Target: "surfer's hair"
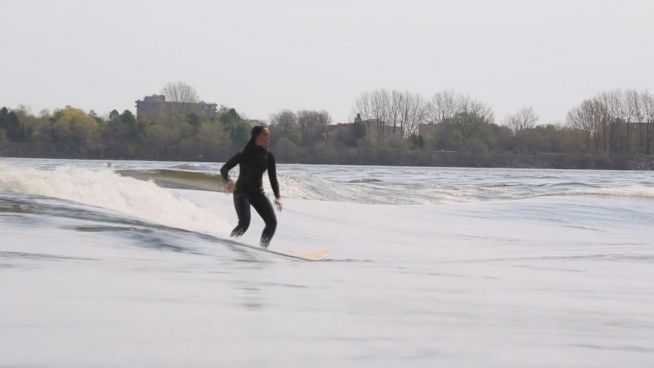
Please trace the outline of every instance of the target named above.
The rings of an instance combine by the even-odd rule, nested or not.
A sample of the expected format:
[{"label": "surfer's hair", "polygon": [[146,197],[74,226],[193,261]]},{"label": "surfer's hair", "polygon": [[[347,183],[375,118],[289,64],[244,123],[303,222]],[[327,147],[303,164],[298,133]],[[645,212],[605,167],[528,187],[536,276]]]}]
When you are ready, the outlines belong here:
[{"label": "surfer's hair", "polygon": [[246,145],[245,144],[244,150],[249,148],[253,148],[255,145],[255,141],[258,136],[266,129],[266,126],[262,125],[257,125],[252,128],[250,134],[250,138]]},{"label": "surfer's hair", "polygon": [[258,125],[256,126],[255,126],[251,129],[250,140],[252,142],[261,134],[266,127],[267,126],[262,125]]}]

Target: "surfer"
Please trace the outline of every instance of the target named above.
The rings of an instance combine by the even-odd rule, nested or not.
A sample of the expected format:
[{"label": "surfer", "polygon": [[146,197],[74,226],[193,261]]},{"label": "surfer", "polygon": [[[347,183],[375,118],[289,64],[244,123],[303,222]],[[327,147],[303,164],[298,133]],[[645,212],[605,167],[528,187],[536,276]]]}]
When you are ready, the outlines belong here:
[{"label": "surfer", "polygon": [[[251,136],[243,150],[237,153],[222,166],[221,175],[225,181],[224,190],[228,193],[233,193],[233,199],[238,219],[238,225],[232,230],[231,237],[238,237],[243,235],[250,225],[250,204],[265,221],[265,227],[261,236],[260,244],[263,248],[267,248],[276,230],[277,222],[273,207],[264,193],[262,182],[263,173],[267,170],[275,198],[274,202],[279,211],[283,210],[276,173],[276,169],[274,156],[267,149],[270,138],[270,130],[264,126],[254,126],[251,131]],[[229,176],[229,171],[238,164],[241,171],[235,183]]]}]

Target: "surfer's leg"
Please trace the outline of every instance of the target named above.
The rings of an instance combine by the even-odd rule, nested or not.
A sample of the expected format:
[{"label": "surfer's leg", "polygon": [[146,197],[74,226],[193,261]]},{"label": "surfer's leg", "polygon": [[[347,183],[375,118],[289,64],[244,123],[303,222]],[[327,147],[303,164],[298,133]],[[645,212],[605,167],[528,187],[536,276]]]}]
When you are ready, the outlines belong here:
[{"label": "surfer's leg", "polygon": [[260,243],[262,247],[267,248],[275,232],[277,225],[277,221],[273,206],[263,192],[251,195],[251,204],[264,221],[266,226],[263,230]]},{"label": "surfer's leg", "polygon": [[250,212],[250,203],[248,195],[245,193],[234,193],[233,198],[234,204],[238,218],[238,224],[233,230],[230,237],[239,237],[245,233],[249,226],[251,217]]}]

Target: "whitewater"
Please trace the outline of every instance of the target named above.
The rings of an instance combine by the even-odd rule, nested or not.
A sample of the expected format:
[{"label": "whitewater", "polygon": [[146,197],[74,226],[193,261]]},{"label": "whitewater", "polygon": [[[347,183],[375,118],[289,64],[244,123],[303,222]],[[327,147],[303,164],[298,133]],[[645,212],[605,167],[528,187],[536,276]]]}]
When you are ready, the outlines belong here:
[{"label": "whitewater", "polygon": [[[225,241],[236,220],[230,196],[220,191],[219,163],[23,159],[1,158],[0,163],[0,367],[299,367],[652,367],[654,360],[654,172],[638,171],[543,170],[307,165],[279,165],[278,171],[285,208],[278,216],[279,227],[271,245],[274,250],[330,249],[328,262],[303,262],[233,245]],[[264,224],[253,211],[252,225],[241,241],[255,246]]]}]

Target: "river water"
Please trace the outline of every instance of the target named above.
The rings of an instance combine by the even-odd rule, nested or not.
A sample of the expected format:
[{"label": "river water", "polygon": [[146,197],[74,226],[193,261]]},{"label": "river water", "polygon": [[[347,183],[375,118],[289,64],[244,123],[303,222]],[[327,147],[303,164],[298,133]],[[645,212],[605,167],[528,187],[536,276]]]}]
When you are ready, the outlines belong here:
[{"label": "river water", "polygon": [[[0,367],[305,367],[650,367],[654,365],[654,172],[295,165],[278,165],[284,209],[278,216],[279,223],[272,250],[328,249],[332,254],[327,262],[304,262],[231,245],[223,240],[237,221],[230,196],[216,190],[220,163],[0,159]],[[263,224],[254,211],[251,227],[241,241],[256,246]]]}]

